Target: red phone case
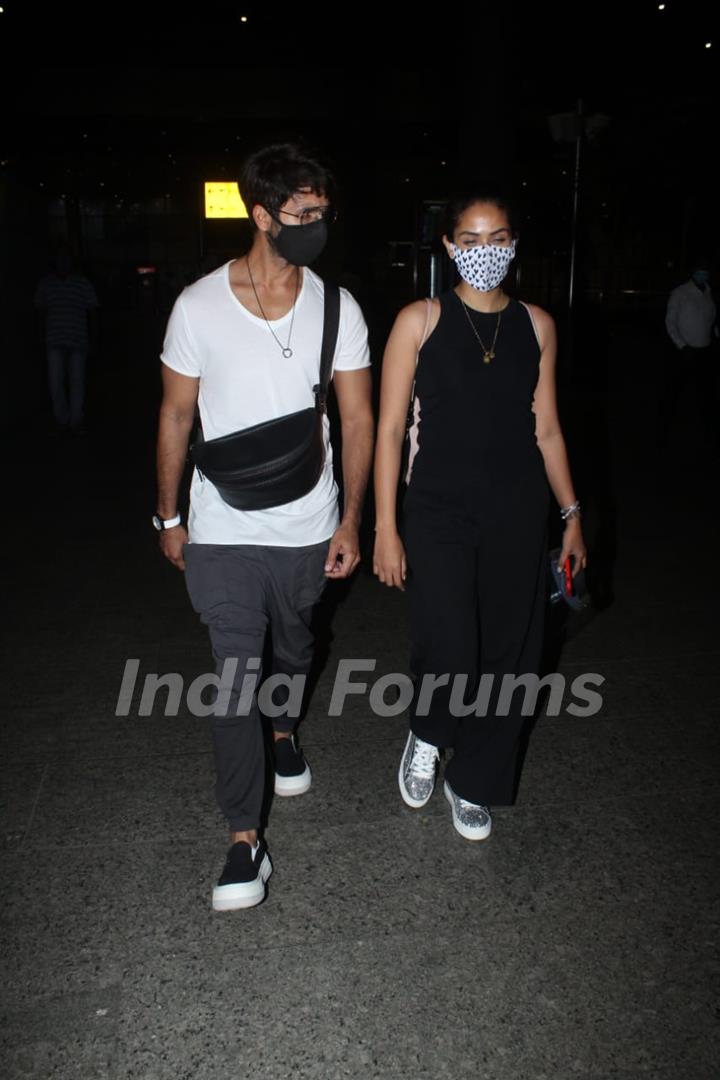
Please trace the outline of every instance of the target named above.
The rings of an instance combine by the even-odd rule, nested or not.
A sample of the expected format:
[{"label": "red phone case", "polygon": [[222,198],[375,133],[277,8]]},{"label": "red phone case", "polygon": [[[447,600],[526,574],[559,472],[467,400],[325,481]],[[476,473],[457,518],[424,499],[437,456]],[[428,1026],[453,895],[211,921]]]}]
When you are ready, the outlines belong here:
[{"label": "red phone case", "polygon": [[573,595],[573,582],[571,561],[569,556],[564,562],[563,567],[565,586],[566,595]]}]

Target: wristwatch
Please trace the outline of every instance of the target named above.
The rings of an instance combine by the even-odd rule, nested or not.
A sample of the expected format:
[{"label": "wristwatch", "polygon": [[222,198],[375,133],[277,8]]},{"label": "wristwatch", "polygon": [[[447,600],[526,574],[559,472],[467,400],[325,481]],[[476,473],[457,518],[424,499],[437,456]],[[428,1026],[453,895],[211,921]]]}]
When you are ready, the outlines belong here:
[{"label": "wristwatch", "polygon": [[182,519],[180,514],[168,519],[162,519],[156,513],[152,518],[152,523],[156,530],[161,531],[173,528],[181,524]]}]

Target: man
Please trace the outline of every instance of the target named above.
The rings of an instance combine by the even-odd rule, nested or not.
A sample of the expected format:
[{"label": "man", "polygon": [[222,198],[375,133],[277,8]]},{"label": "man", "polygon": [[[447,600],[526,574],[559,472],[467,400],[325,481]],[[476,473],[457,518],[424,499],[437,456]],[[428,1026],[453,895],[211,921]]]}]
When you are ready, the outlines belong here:
[{"label": "man", "polygon": [[82,432],[84,419],[85,373],[89,342],[89,320],[93,318],[99,303],[94,288],[86,277],[73,269],[73,259],[68,251],[62,250],[54,258],[54,272],[40,280],[36,293],[34,305],[44,313],[48,372],[48,382],[55,422],[59,431]]},{"label": "man", "polygon": [[[178,515],[178,492],[197,402],[205,441],[308,407],[318,380],[324,309],[324,282],[306,266],[319,254],[334,214],[330,201],[334,181],[325,167],[297,146],[287,144],[262,149],[246,162],[239,188],[254,232],[251,251],[187,287],[177,300],[169,321],[162,357],[164,391],[159,420],[157,525],[162,553],[185,574],[191,602],[208,627],[218,674],[227,658],[239,661],[227,703],[211,721],[219,805],[230,826],[231,845],[223,872],[212,896],[215,910],[249,907],[261,902],[272,869],[264,839],[258,837],[265,780],[265,754],[260,711],[253,691],[268,627],[272,638],[272,675],[305,676],[312,658],[311,614],[326,581],[349,577],[359,562],[358,528],[372,452],[373,432],[367,330],[359,307],[348,292],[340,290],[340,314],[333,378],[342,429],[344,496],[343,516],[339,520],[327,418],[324,422],[325,464],[316,487],[298,500],[265,510],[244,511],[228,506],[212,483],[194,470],[187,532]],[[309,788],[312,776],[293,733],[293,716],[273,718],[274,791],[280,795],[302,794]]]},{"label": "man", "polygon": [[659,443],[667,445],[678,402],[688,382],[694,382],[697,396],[697,405],[709,439],[714,442],[716,450],[720,447],[720,433],[717,416],[716,355],[716,306],[710,286],[710,260],[706,256],[695,259],[690,278],[671,292],[666,313],[666,327],[671,344],[666,366],[663,390],[661,394]]}]

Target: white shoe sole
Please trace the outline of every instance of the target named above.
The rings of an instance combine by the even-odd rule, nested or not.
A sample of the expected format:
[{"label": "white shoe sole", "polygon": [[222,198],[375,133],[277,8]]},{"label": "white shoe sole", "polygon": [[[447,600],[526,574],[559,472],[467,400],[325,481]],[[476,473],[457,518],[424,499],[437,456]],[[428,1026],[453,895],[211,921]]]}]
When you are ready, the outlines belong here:
[{"label": "white shoe sole", "polygon": [[398,782],[402,799],[406,805],[412,808],[417,809],[424,807],[429,801],[433,793],[435,785],[435,781],[433,781],[433,785],[428,795],[425,799],[419,800],[413,799],[407,791],[404,781],[404,765],[408,751],[408,747],[411,736],[409,734],[401,760],[398,772]]},{"label": "white shoe sole", "polygon": [[304,771],[301,775],[286,777],[275,773],[274,784],[274,791],[277,796],[289,797],[304,794],[309,790],[312,784],[312,773],[307,763]]},{"label": "white shoe sole", "polygon": [[471,828],[460,822],[457,816],[454,803],[454,796],[447,782],[444,782],[444,794],[451,807],[452,813],[453,824],[457,832],[466,839],[472,841],[484,840],[488,838],[492,829],[492,821],[490,820],[487,825],[481,828]]},{"label": "white shoe sole", "polygon": [[212,906],[214,911],[226,911],[247,908],[258,905],[265,897],[265,884],[272,873],[272,866],[269,856],[266,854],[261,865],[258,878],[249,882],[237,883],[214,887],[213,892]]}]

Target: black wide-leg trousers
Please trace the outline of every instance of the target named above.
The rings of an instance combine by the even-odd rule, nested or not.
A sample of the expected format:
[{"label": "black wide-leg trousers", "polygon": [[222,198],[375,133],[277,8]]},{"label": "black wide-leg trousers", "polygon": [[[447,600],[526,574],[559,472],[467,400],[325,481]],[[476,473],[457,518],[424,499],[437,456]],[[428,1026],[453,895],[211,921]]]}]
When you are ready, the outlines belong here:
[{"label": "black wide-leg trousers", "polygon": [[[506,715],[499,715],[503,677],[539,673],[547,592],[547,538],[548,487],[544,477],[536,475],[495,497],[491,491],[453,506],[446,495],[436,501],[426,495],[416,496],[410,488],[405,500],[403,532],[408,562],[408,595],[412,644],[411,669],[416,685],[409,726],[423,741],[454,750],[444,774],[455,794],[475,804],[507,805],[513,802],[518,746],[525,722],[522,687],[514,693]],[[422,699],[423,679],[450,675],[449,685],[437,685],[428,703],[428,686]],[[478,706],[468,715],[459,715],[477,696]]]}]

